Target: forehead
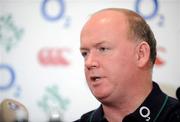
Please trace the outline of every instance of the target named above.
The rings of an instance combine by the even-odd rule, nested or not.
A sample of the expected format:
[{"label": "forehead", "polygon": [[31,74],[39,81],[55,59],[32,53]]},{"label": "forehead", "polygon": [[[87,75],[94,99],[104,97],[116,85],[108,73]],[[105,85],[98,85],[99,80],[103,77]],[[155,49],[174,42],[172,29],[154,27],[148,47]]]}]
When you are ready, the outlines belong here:
[{"label": "forehead", "polygon": [[118,25],[123,24],[121,25],[127,24],[127,18],[125,14],[126,13],[124,13],[120,11],[110,10],[105,10],[107,11],[102,11],[98,12],[91,16],[92,17],[88,20],[83,29],[85,29],[89,26],[87,25],[94,25],[109,24],[109,25],[120,24]]},{"label": "forehead", "polygon": [[99,12],[93,15],[87,22],[84,26],[81,32],[81,42],[87,40],[95,40],[93,39],[106,40],[108,38],[114,38],[122,36],[127,36],[128,24],[126,16],[121,12],[113,11],[108,10],[110,11],[105,11]]}]

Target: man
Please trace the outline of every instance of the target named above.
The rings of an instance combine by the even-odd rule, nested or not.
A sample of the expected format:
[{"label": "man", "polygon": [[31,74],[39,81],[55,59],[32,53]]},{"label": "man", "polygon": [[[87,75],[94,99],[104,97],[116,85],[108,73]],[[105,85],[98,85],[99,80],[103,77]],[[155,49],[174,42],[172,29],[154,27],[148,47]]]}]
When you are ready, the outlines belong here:
[{"label": "man", "polygon": [[81,45],[80,49],[81,53],[84,58],[85,66],[85,74],[87,81],[87,83],[92,93],[96,98],[97,100],[101,102],[101,106],[97,109],[89,112],[85,114],[77,121],[82,122],[143,122],[153,122],[157,121],[160,122],[164,122],[171,111],[178,102],[177,100],[168,96],[162,92],[156,83],[152,81],[152,73],[153,67],[156,57],[156,41],[152,31],[148,25],[143,18],[131,10],[114,8],[109,8],[97,12],[91,16],[91,17],[84,26],[81,32]]}]

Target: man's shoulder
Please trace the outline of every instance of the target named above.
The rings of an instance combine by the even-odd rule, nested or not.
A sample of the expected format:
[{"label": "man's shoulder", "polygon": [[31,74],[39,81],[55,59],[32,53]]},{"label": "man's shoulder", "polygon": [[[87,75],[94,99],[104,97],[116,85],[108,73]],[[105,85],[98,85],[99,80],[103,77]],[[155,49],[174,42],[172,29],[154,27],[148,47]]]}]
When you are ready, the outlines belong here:
[{"label": "man's shoulder", "polygon": [[90,122],[91,117],[93,113],[95,110],[91,110],[93,111],[90,111],[84,114],[80,117],[81,118],[75,121],[72,122]]},{"label": "man's shoulder", "polygon": [[179,122],[180,120],[180,102],[176,99],[172,97],[168,97],[168,100],[166,105],[165,106],[163,111],[162,112],[162,116],[160,117],[160,121],[167,122]]},{"label": "man's shoulder", "polygon": [[169,108],[169,110],[167,110],[167,114],[168,122],[179,122],[180,120],[180,101],[177,100],[171,97],[169,97],[169,100],[167,104],[167,108]]},{"label": "man's shoulder", "polygon": [[168,96],[168,99],[166,103],[165,108],[166,112],[168,110],[170,110],[176,106],[177,106],[178,103],[179,105],[179,101],[176,99],[170,96]]}]

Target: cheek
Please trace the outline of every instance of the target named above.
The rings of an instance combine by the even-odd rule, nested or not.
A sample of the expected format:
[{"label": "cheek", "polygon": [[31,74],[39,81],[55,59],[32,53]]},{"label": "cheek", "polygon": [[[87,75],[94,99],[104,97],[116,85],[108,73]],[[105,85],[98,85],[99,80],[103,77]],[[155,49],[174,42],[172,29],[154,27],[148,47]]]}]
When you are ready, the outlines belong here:
[{"label": "cheek", "polygon": [[131,62],[132,62],[133,56],[128,50],[123,52],[118,52],[114,55],[112,55],[111,64],[115,66],[127,67],[125,66],[128,65],[130,61]]},{"label": "cheek", "polygon": [[84,70],[85,74],[86,83],[87,83],[90,88],[90,83],[89,74],[87,70]]},{"label": "cheek", "polygon": [[117,55],[112,55],[111,60],[109,62],[109,69],[111,72],[111,74],[109,75],[111,75],[115,74],[118,78],[118,76],[125,77],[130,73],[134,66],[134,57],[133,53],[126,51],[125,52],[119,53],[115,54]]},{"label": "cheek", "polygon": [[85,73],[85,77],[87,81],[88,79],[88,73],[86,69],[84,71]]}]

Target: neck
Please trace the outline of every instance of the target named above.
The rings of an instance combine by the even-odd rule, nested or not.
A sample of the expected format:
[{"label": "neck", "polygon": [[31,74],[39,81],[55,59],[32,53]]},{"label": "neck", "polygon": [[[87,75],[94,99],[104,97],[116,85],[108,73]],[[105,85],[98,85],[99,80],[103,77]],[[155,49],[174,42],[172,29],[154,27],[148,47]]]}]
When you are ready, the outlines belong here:
[{"label": "neck", "polygon": [[119,98],[115,104],[114,103],[114,102],[106,104],[103,104],[104,115],[106,119],[110,122],[121,122],[125,116],[127,116],[129,114],[134,112],[143,102],[147,96],[148,96],[152,89],[152,82],[148,83],[150,84],[146,83],[145,87],[141,87],[145,84],[141,84],[141,86],[137,87],[136,86],[136,90],[135,89],[131,91],[136,91],[136,92],[132,92],[124,98]]}]

